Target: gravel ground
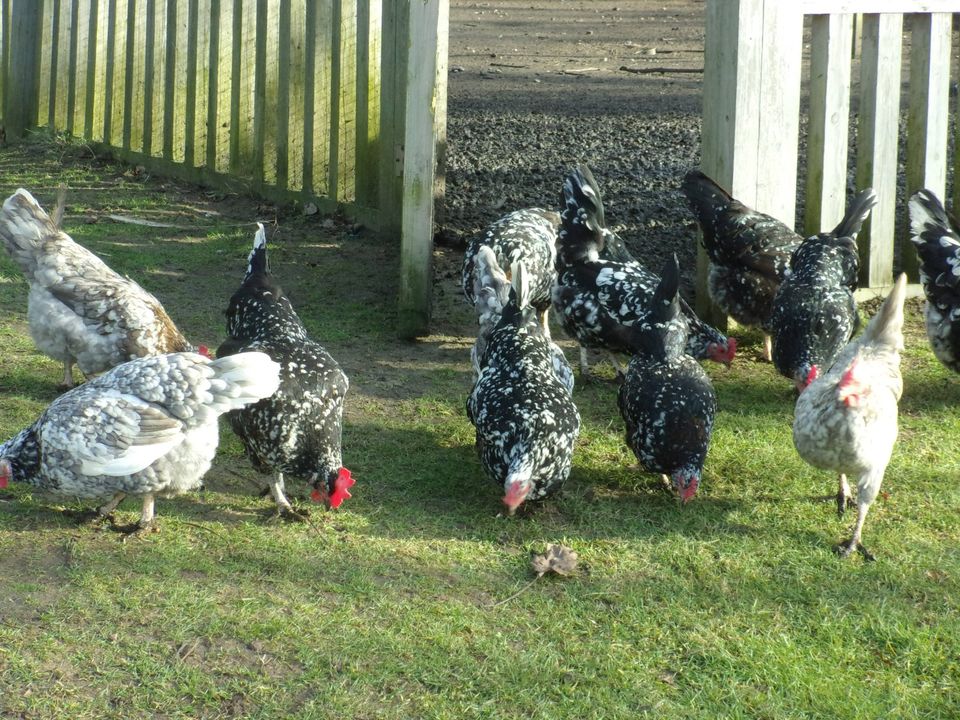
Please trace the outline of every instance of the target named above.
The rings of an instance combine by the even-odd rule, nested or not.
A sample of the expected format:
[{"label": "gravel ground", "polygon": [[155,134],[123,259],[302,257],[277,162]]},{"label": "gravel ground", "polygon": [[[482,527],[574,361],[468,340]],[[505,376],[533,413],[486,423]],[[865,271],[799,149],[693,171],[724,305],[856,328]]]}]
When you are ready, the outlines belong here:
[{"label": "gravel ground", "polygon": [[556,205],[562,179],[572,166],[583,161],[592,168],[601,186],[608,223],[624,237],[636,255],[655,268],[671,250],[677,252],[683,266],[692,270],[695,260],[695,226],[678,188],[684,172],[699,163],[701,73],[632,74],[620,67],[702,70],[703,2],[541,0],[473,2],[454,0],[451,7],[446,205],[439,218],[440,244],[456,249],[500,215],[520,207]]},{"label": "gravel ground", "polygon": [[[438,217],[440,245],[455,250],[500,215],[526,205],[555,206],[563,177],[578,161],[589,164],[601,186],[608,223],[625,238],[634,254],[651,267],[658,267],[670,251],[676,251],[684,271],[685,294],[691,293],[695,263],[696,226],[678,187],[685,171],[699,164],[705,2],[699,0],[493,0],[485,2],[451,0],[446,206]],[[901,121],[898,232],[904,236],[907,228],[904,174],[906,115]],[[801,115],[797,218],[802,218],[806,119]],[[851,122],[848,195],[855,193],[856,91]],[[620,69],[626,67],[663,70],[656,74],[636,74]],[[950,129],[950,158],[956,131]]]}]

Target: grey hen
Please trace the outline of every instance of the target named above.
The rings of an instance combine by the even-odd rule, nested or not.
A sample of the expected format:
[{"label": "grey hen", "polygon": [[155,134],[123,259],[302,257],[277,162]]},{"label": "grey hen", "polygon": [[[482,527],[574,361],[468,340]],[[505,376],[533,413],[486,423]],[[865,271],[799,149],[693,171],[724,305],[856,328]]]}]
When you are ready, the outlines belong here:
[{"label": "grey hen", "polygon": [[793,429],[794,444],[801,457],[815,467],[839,473],[838,511],[841,515],[853,500],[846,475],[856,476],[857,482],[856,502],[858,514],[851,538],[837,547],[840,554],[847,557],[856,548],[868,559],[874,558],[861,543],[862,530],[867,511],[879,492],[898,432],[898,402],[903,388],[900,370],[900,352],[903,348],[903,307],[907,277],[901,273],[892,291],[860,337],[843,348],[836,362],[825,375],[814,379],[801,393],[797,401]]},{"label": "grey hen", "polygon": [[62,496],[108,501],[97,513],[106,518],[127,494],[142,498],[142,514],[133,532],[148,529],[153,525],[155,496],[172,497],[198,488],[213,459],[218,443],[218,417],[224,412],[246,406],[272,394],[277,389],[279,366],[263,353],[252,352],[213,361],[194,353],[174,353],[129,361],[58,397],[34,423],[0,446],[0,488],[10,481],[24,482]]},{"label": "grey hen", "polygon": [[56,225],[28,191],[20,189],[4,202],[0,216],[0,239],[29,282],[28,315],[30,331],[39,351],[64,363],[63,387],[73,387],[72,367],[75,363],[87,377],[134,358],[173,352],[195,350],[182,335],[157,299],[133,281],[116,273],[94,254],[76,243]]}]

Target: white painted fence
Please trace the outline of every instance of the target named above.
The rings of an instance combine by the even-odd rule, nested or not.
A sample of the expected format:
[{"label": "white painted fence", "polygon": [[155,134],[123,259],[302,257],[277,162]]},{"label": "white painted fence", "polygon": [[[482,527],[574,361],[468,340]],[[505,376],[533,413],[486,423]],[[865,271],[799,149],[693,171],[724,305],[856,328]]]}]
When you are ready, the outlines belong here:
[{"label": "white painted fence", "polygon": [[[960,0],[707,0],[702,169],[741,200],[794,226],[795,216],[804,16],[811,16],[809,125],[804,230],[809,233],[834,226],[843,215],[847,183],[848,137],[851,91],[851,46],[855,14],[862,14],[856,166],[856,188],[873,186],[879,201],[861,235],[861,287],[876,288],[892,284],[896,207],[918,188],[927,187],[944,198],[948,168],[947,152],[952,23],[951,13],[960,11]],[[902,57],[905,38],[909,38],[910,77],[905,99],[908,112],[907,197],[897,197],[897,147],[901,102]],[[697,306],[704,308],[706,259],[701,251]],[[916,256],[912,246],[902,253],[903,268],[916,278]],[[954,205],[960,198],[960,188],[954,187]]]}]

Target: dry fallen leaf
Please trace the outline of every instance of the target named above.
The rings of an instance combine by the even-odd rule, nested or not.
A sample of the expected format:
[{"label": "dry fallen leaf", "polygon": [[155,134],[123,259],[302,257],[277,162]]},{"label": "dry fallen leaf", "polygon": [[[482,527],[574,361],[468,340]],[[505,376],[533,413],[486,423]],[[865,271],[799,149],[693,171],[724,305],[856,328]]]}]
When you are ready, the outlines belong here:
[{"label": "dry fallen leaf", "polygon": [[664,669],[658,673],[657,679],[662,682],[676,688],[678,672],[671,669]]},{"label": "dry fallen leaf", "polygon": [[576,552],[565,546],[551,543],[544,554],[531,553],[531,566],[538,578],[548,573],[553,573],[564,576],[568,576],[576,573],[578,562],[578,556]]}]

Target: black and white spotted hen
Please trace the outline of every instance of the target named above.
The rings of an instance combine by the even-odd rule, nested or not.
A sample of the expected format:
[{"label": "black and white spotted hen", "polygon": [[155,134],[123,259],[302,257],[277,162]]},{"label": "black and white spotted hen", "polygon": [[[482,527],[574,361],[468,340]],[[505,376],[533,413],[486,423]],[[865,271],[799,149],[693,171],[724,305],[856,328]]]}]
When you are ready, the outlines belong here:
[{"label": "black and white spotted hen", "polygon": [[837,505],[840,516],[854,501],[846,475],[856,477],[857,518],[851,538],[837,547],[843,557],[858,549],[866,559],[874,559],[861,542],[863,525],[868,509],[877,496],[898,434],[898,403],[903,387],[900,369],[900,353],[903,349],[903,307],[907,277],[901,274],[887,298],[861,335],[843,349],[835,364],[822,377],[814,377],[797,399],[793,429],[794,444],[800,456],[812,466],[839,473]]},{"label": "black and white spotted hen", "polygon": [[708,291],[713,302],[724,312],[741,324],[761,328],[765,333],[765,353],[770,360],[770,320],[775,294],[784,278],[792,254],[804,239],[776,218],[752,209],[733,197],[700,170],[690,170],[683,179],[682,188],[702,230],[701,240],[709,258]]},{"label": "black and white spotted hen", "polygon": [[529,301],[530,296],[524,266],[515,264],[508,300],[479,360],[480,373],[466,404],[467,416],[476,428],[476,444],[480,460],[488,476],[504,489],[503,502],[511,516],[523,502],[542,498],[558,489],[570,472],[573,448],[580,429],[580,418],[568,388],[558,376],[555,366],[556,358]]},{"label": "black and white spotted hen", "polygon": [[947,367],[955,372],[960,372],[960,234],[954,221],[947,213],[938,198],[928,190],[921,190],[913,195],[909,202],[911,225],[911,239],[915,246],[920,259],[920,276],[926,298],[925,320],[927,335],[935,356]]},{"label": "black and white spotted hen", "polygon": [[[608,243],[615,236],[605,228],[602,201],[595,181],[588,168],[582,165],[565,178],[562,194],[561,228],[557,243],[557,260],[558,280],[553,292],[553,303],[563,328],[581,345],[581,371],[587,373],[585,348],[601,348],[613,353],[629,353],[630,349],[620,342],[621,334],[607,331],[617,325],[632,325],[646,317],[659,278],[633,259],[623,246]],[[735,355],[736,340],[701,322],[689,308],[682,316],[689,326],[687,352],[699,359],[705,358],[729,364]]]},{"label": "black and white spotted hen", "polygon": [[[488,247],[480,247],[475,258],[475,268],[473,272],[475,307],[478,318],[478,332],[476,341],[471,350],[471,358],[474,369],[474,381],[479,377],[481,367],[480,363],[491,335],[499,323],[504,309],[509,302],[511,283],[506,274],[500,267],[492,249]],[[573,372],[561,348],[547,336],[554,372],[563,385],[572,393],[574,385],[574,377]]]},{"label": "black and white spotted hen", "polygon": [[264,227],[260,224],[249,256],[247,272],[241,287],[232,295],[227,312],[227,329],[230,336],[217,350],[218,357],[253,351],[264,352],[280,364],[280,385],[276,393],[256,404],[229,414],[230,425],[242,441],[253,466],[262,473],[276,473],[269,488],[282,516],[299,518],[284,493],[285,475],[303,479],[314,485],[313,499],[325,502],[328,507],[337,507],[350,495],[347,489],[355,483],[350,473],[341,463],[341,438],[343,405],[349,381],[337,363],[324,348],[310,338],[288,299],[269,271]]},{"label": "black and white spotted hen", "polygon": [[153,526],[155,497],[175,496],[198,488],[213,459],[218,443],[218,417],[225,412],[246,406],[272,394],[278,387],[279,366],[263,353],[254,352],[213,361],[196,353],[173,353],[129,361],[58,397],[35,422],[0,447],[0,489],[10,481],[26,482],[48,492],[67,497],[108,501],[98,511],[99,518],[106,518],[126,495],[142,498],[141,520],[127,532],[139,532]]},{"label": "black and white spotted hen", "polygon": [[854,293],[858,282],[859,261],[856,237],[864,221],[876,203],[876,196],[872,189],[865,189],[854,198],[843,220],[833,232],[812,236],[804,240],[792,256],[789,273],[776,293],[771,321],[773,334],[772,359],[779,373],[794,381],[799,390],[805,385],[812,370],[820,373],[831,367],[842,349],[857,328],[859,321]]},{"label": "black and white spotted hen", "polygon": [[709,378],[697,362],[684,352],[687,329],[678,301],[679,269],[675,256],[663,266],[660,282],[654,292],[650,310],[643,321],[616,330],[634,353],[618,396],[618,404],[626,426],[626,442],[646,470],[667,476],[684,504],[693,497],[701,483],[703,466],[708,452],[716,409],[716,397]]},{"label": "black and white spotted hen", "polygon": [[476,304],[475,287],[477,280],[477,256],[481,247],[489,247],[493,252],[498,266],[504,270],[509,281],[510,268],[517,262],[522,262],[528,274],[531,287],[530,303],[539,313],[541,325],[548,334],[547,312],[551,303],[551,292],[556,279],[555,259],[556,255],[555,244],[559,220],[559,213],[538,208],[528,208],[514,211],[500,218],[490,225],[482,236],[471,241],[465,252],[462,269],[462,286],[468,302]]}]

